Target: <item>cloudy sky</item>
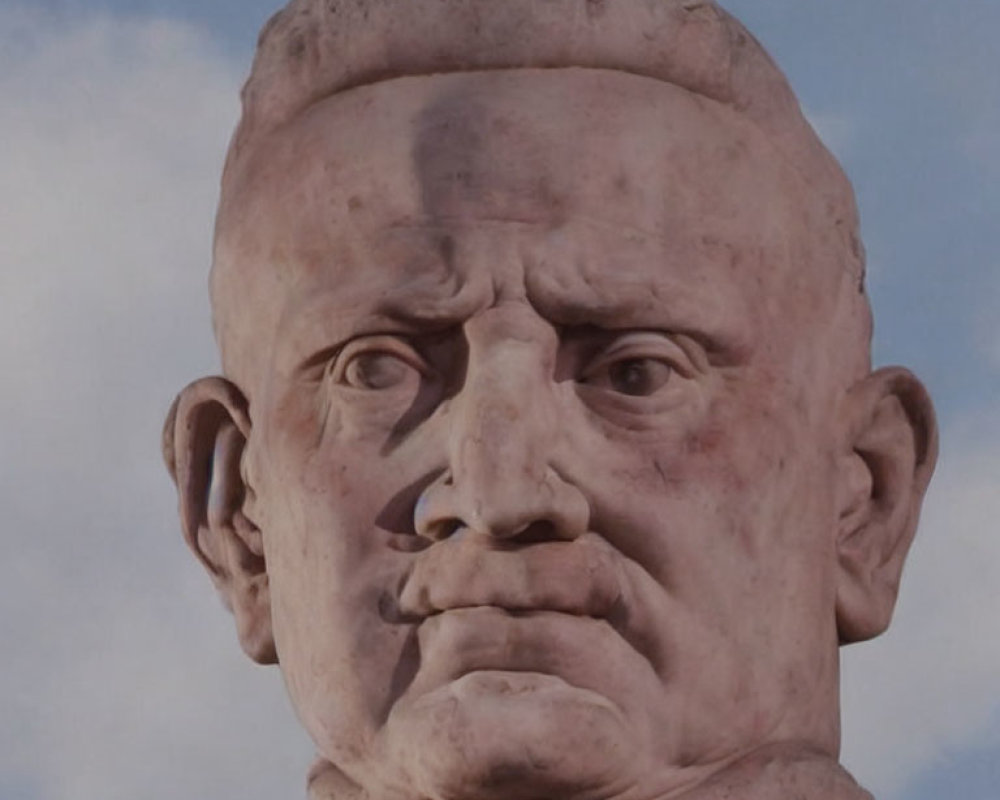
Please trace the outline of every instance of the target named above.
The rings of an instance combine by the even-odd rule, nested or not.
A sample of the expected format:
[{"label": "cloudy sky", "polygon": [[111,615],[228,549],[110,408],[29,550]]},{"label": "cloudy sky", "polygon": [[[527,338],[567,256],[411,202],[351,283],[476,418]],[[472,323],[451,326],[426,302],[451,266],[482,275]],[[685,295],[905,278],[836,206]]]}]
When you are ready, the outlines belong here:
[{"label": "cloudy sky", "polygon": [[[172,800],[182,797],[263,800],[300,796],[311,750],[287,708],[277,675],[244,662],[228,619],[200,571],[184,550],[175,520],[174,496],[158,457],[159,425],[176,389],[216,367],[205,288],[218,173],[257,28],[274,8],[263,0],[0,0],[0,501],[5,555],[0,561],[0,800]],[[730,5],[782,62],[812,119],[855,180],[863,213],[877,323],[876,360],[914,367],[936,399],[943,431],[942,458],[890,634],[844,652],[845,761],[881,800],[996,800],[1000,777],[1000,232],[1000,88],[995,33],[1000,27],[1000,3],[990,0],[730,0]]]}]

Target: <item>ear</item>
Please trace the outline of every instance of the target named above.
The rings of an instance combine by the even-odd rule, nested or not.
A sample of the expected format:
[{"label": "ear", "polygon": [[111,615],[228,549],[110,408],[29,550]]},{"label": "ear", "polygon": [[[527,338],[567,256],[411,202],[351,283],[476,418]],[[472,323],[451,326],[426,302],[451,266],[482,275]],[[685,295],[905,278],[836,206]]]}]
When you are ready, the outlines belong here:
[{"label": "ear", "polygon": [[188,545],[208,571],[227,608],[233,613],[242,647],[251,658],[261,664],[277,663],[271,623],[269,588],[261,532],[245,513],[244,504],[251,490],[242,477],[241,460],[251,426],[244,397],[233,384],[221,377],[203,378],[186,387],[176,399],[166,419],[163,435],[164,459],[178,489],[181,524]]},{"label": "ear", "polygon": [[934,410],[925,388],[910,372],[900,367],[878,370],[856,385],[846,397],[848,442],[839,473],[839,499],[837,613],[838,628],[841,644],[872,639],[885,631],[891,621],[904,561],[916,530],[922,500],[936,461],[938,444]]}]

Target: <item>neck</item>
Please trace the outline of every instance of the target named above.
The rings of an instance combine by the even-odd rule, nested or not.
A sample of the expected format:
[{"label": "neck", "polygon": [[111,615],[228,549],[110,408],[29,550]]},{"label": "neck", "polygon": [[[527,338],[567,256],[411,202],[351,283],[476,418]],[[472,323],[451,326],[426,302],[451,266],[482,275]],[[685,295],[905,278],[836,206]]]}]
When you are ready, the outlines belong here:
[{"label": "neck", "polygon": [[[872,795],[860,787],[843,767],[831,756],[802,745],[786,744],[763,747],[714,773],[703,782],[662,800],[787,800],[792,797],[807,800],[873,800]],[[352,782],[333,764],[320,759],[310,771],[308,785],[308,800],[381,800],[369,797],[363,788]]]},{"label": "neck", "polygon": [[803,744],[789,743],[762,747],[713,774],[702,783],[677,796],[675,800],[787,800],[794,797],[803,800],[873,800],[872,795],[860,787],[846,770],[830,755]]}]

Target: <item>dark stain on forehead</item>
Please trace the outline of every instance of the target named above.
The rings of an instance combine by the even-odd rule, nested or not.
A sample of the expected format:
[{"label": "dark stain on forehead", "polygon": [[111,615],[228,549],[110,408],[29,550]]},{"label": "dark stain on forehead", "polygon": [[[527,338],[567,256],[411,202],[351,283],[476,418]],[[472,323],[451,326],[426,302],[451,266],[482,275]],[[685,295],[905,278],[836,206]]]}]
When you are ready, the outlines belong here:
[{"label": "dark stain on forehead", "polygon": [[452,76],[446,87],[419,113],[412,152],[413,168],[419,182],[423,214],[432,219],[456,218],[477,209],[490,209],[495,216],[520,220],[522,203],[530,202],[533,207],[558,211],[563,204],[551,185],[544,161],[539,155],[544,139],[529,126],[517,124],[519,112],[515,104],[501,102],[509,90],[501,80],[483,82],[480,76]]},{"label": "dark stain on forehead", "polygon": [[586,5],[586,12],[589,19],[593,20],[601,18],[605,16],[607,9],[607,5],[606,0],[587,0]]},{"label": "dark stain on forehead", "polygon": [[487,114],[482,104],[471,91],[460,85],[442,94],[421,111],[417,121],[417,133],[412,151],[414,169],[421,189],[422,211],[434,217],[447,212],[454,202],[469,194],[483,143]]}]

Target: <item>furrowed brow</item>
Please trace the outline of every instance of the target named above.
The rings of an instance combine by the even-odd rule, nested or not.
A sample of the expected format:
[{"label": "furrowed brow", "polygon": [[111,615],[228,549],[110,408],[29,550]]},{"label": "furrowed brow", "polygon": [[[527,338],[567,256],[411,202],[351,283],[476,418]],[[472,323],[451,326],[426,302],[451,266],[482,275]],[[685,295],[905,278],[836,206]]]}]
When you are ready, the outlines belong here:
[{"label": "furrowed brow", "polygon": [[723,362],[737,362],[745,357],[751,337],[749,331],[739,329],[740,314],[722,314],[725,304],[717,297],[710,298],[703,303],[689,290],[668,291],[663,287],[636,286],[623,292],[621,286],[615,286],[614,298],[599,298],[594,291],[586,299],[541,291],[530,298],[533,306],[546,318],[556,325],[568,328],[592,327],[611,330],[645,329],[666,331],[690,337]]}]

